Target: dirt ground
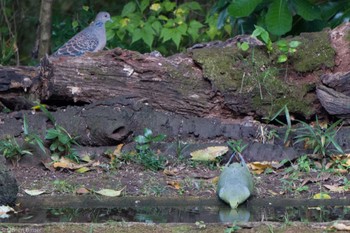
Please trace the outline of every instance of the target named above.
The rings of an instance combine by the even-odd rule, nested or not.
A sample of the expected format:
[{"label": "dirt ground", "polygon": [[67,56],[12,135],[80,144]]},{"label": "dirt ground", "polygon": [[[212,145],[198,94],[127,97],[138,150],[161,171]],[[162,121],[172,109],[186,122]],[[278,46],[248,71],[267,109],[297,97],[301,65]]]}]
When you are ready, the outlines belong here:
[{"label": "dirt ground", "polygon": [[[132,161],[118,161],[116,166],[112,167],[110,158],[106,156],[99,156],[93,161],[98,161],[97,165],[89,167],[91,170],[83,173],[79,173],[75,170],[64,168],[53,168],[52,164],[44,166],[40,161],[27,163],[21,161],[17,167],[10,165],[8,166],[17,180],[20,188],[18,196],[23,196],[27,195],[24,190],[40,189],[45,191],[44,195],[57,195],[78,194],[85,195],[101,189],[107,189],[122,190],[121,195],[126,196],[171,197],[184,197],[188,196],[197,197],[216,197],[216,186],[221,169],[224,164],[194,162],[189,159],[177,160],[176,161],[168,159],[167,165],[165,169],[156,172],[147,170],[139,164]],[[349,175],[328,171],[322,172],[318,169],[311,169],[310,172],[301,172],[296,162],[277,169],[268,169],[264,172],[260,174],[254,174],[255,192],[253,198],[279,197],[284,198],[311,198],[316,194],[321,192],[329,194],[332,199],[337,198],[345,198],[349,197],[350,191],[338,190],[334,189],[330,191],[329,187],[343,187],[347,190]],[[80,188],[86,188],[89,192],[84,189]]]}]

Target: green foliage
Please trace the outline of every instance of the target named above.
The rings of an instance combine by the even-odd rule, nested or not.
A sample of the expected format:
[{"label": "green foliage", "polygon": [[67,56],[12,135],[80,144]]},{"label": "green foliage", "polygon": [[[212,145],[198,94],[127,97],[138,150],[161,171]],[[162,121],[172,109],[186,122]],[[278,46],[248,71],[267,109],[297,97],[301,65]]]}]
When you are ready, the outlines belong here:
[{"label": "green foliage", "polygon": [[77,162],[79,162],[79,157],[76,152],[72,147],[73,144],[78,145],[77,141],[76,143],[76,138],[72,137],[64,128],[58,125],[55,125],[55,127],[47,130],[46,132],[45,139],[50,141],[51,142],[50,146],[50,150],[52,153],[52,157],[56,160],[60,157],[64,156],[68,158]]},{"label": "green foliage", "polygon": [[272,41],[268,32],[262,27],[255,25],[255,29],[252,34],[251,36],[254,37],[258,38],[259,37],[264,42],[266,47],[269,53],[270,52],[273,50],[272,43]]},{"label": "green foliage", "polygon": [[[273,117],[269,119],[269,122],[275,121],[282,125],[286,127],[286,130],[284,139],[284,143],[286,143],[289,139],[290,134],[292,131],[293,130],[292,127],[291,119],[287,105],[284,105]],[[285,118],[285,122],[280,121],[278,118],[282,112],[284,112]]]},{"label": "green foliage", "polygon": [[290,41],[289,43],[285,40],[280,40],[276,43],[281,54],[282,55],[279,55],[277,63],[283,63],[287,61],[288,60],[288,56],[294,54],[297,50],[296,48],[302,43],[299,41]]},{"label": "green foliage", "polygon": [[79,145],[76,141],[77,137],[72,137],[62,126],[58,125],[54,117],[53,116],[47,109],[44,105],[37,102],[37,106],[48,118],[54,125],[54,127],[46,131],[45,139],[50,141],[50,150],[52,153],[52,157],[54,160],[58,160],[60,156],[64,156],[74,161],[79,162],[80,162],[79,156],[78,155],[76,151],[72,148],[73,144],[78,145]]},{"label": "green foliage", "polygon": [[42,139],[38,135],[34,133],[30,133],[29,130],[28,123],[26,115],[24,115],[23,118],[23,123],[24,139],[26,143],[39,146],[39,147],[46,155],[46,150]]},{"label": "green foliage", "polygon": [[335,151],[328,149],[329,145],[333,145],[335,149],[338,153],[344,154],[344,152],[337,142],[336,143],[335,138],[337,131],[336,127],[341,123],[341,119],[335,122],[329,127],[325,128],[319,123],[317,116],[316,117],[316,123],[313,127],[303,121],[299,121],[303,126],[297,129],[297,136],[295,137],[296,141],[295,143],[304,142],[305,144],[313,149],[313,154],[321,154],[323,157],[331,155]]},{"label": "green foliage", "polygon": [[227,143],[231,150],[236,153],[241,154],[243,151],[248,145],[249,144],[243,144],[243,140],[231,140],[233,141],[228,141]]},{"label": "green foliage", "polygon": [[56,191],[62,193],[74,193],[74,192],[76,188],[75,186],[71,184],[64,180],[54,180],[53,183],[53,185]]},{"label": "green foliage", "polygon": [[20,146],[17,141],[13,136],[9,136],[1,140],[0,141],[0,151],[3,155],[5,158],[9,159],[14,163],[12,164],[17,165],[22,156],[27,154],[28,155],[32,155],[32,154],[29,150],[23,149],[24,148]]},{"label": "green foliage", "polygon": [[165,1],[157,2],[146,0],[141,1],[132,1],[126,4],[119,16],[112,17],[114,22],[106,25],[107,31],[107,38],[110,46],[117,46],[142,52],[148,52],[153,50],[157,50],[166,55],[183,50],[196,42],[204,40],[213,39],[216,37],[221,37],[226,34],[231,35],[231,27],[226,23],[224,29],[220,30],[216,28],[217,14],[204,16],[202,7],[198,2],[192,1],[183,3],[178,5],[173,1]]},{"label": "green foliage", "polygon": [[151,149],[151,145],[154,143],[160,142],[164,140],[166,136],[167,135],[161,134],[154,136],[153,137],[153,132],[149,129],[145,128],[144,130],[144,134],[143,135],[139,135],[134,138],[134,140],[136,143],[135,147],[137,152],[136,159],[137,163],[138,162],[147,169],[149,169],[153,171],[157,171],[164,168],[164,164],[165,162],[164,158],[158,155]]},{"label": "green foliage", "polygon": [[233,28],[241,28],[242,33],[249,33],[254,30],[253,25],[259,25],[267,28],[268,32],[276,36],[280,36],[289,33],[299,34],[301,30],[306,31],[321,30],[326,27],[333,27],[347,21],[350,16],[350,2],[345,0],[335,1],[336,0],[324,1],[294,0],[272,0],[268,1],[256,0],[220,0],[213,6],[213,11],[220,14],[218,23],[219,27],[229,17],[233,25]]}]

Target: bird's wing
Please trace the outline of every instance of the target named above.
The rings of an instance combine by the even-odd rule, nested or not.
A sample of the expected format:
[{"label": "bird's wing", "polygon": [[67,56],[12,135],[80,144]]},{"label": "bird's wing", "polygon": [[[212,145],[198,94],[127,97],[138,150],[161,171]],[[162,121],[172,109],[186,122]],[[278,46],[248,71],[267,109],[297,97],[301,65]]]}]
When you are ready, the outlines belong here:
[{"label": "bird's wing", "polygon": [[67,42],[54,53],[53,56],[80,56],[86,52],[90,51],[90,52],[94,51],[97,47],[99,43],[97,36],[93,34],[91,29],[90,28],[86,28],[86,29],[80,32]]}]

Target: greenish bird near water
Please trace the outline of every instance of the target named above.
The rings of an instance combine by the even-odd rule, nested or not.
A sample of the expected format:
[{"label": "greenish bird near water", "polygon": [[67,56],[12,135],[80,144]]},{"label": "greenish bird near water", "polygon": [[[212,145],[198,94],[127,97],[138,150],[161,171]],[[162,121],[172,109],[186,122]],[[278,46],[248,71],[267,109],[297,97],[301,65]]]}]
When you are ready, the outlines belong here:
[{"label": "greenish bird near water", "polygon": [[254,186],[253,179],[251,174],[248,168],[241,155],[239,155],[241,159],[241,163],[233,163],[230,165],[225,167],[220,175],[217,188],[217,193],[220,199],[229,204],[233,208],[237,208],[237,206],[247,200],[253,192]]}]

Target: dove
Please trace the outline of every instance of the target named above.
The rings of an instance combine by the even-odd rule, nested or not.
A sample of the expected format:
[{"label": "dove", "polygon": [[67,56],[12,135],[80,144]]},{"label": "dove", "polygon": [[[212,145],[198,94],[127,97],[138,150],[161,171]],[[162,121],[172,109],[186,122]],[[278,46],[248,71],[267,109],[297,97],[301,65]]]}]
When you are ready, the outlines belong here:
[{"label": "dove", "polygon": [[52,56],[54,57],[65,56],[74,56],[74,57],[83,55],[87,52],[96,52],[101,50],[105,47],[106,43],[106,36],[105,23],[108,21],[112,21],[108,12],[101,12],[97,14],[95,20],[87,27],[77,34],[56,51]]}]

